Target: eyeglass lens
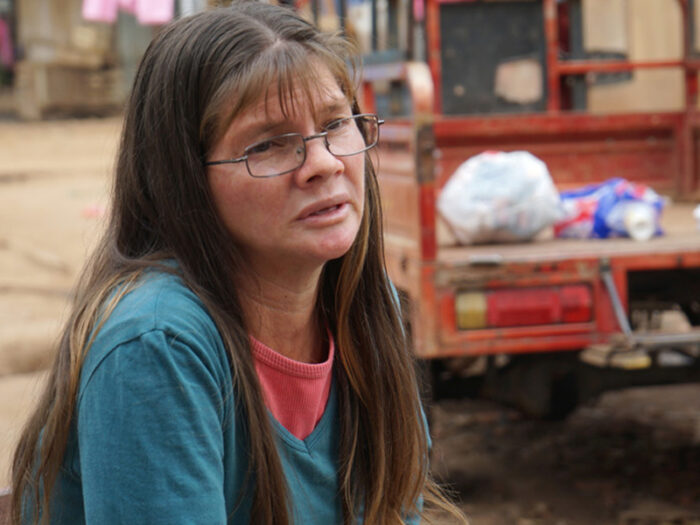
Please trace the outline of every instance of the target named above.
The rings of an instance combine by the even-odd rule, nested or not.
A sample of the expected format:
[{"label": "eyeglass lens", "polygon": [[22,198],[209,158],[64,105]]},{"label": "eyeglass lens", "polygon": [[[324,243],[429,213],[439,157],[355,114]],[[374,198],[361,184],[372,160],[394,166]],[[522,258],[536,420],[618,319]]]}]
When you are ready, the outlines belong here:
[{"label": "eyeglass lens", "polygon": [[[306,156],[306,146],[304,138],[299,134],[287,134],[271,138],[253,145],[246,150],[246,161],[250,175],[258,177],[267,177],[296,170],[303,164]],[[323,139],[330,153],[336,156],[347,156],[357,154],[368,149],[376,144],[378,132],[378,125],[376,116],[356,116],[335,121],[325,128],[326,135]]]}]

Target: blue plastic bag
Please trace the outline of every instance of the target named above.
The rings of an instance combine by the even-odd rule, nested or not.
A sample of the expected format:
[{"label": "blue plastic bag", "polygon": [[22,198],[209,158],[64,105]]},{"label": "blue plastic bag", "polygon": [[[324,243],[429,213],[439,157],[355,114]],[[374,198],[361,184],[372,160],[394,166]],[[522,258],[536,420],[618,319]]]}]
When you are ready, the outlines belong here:
[{"label": "blue plastic bag", "polygon": [[645,240],[655,235],[663,235],[659,220],[666,201],[649,187],[619,178],[613,178],[602,183],[560,193],[565,218],[553,225],[556,237],[582,238],[632,237],[639,240]]}]

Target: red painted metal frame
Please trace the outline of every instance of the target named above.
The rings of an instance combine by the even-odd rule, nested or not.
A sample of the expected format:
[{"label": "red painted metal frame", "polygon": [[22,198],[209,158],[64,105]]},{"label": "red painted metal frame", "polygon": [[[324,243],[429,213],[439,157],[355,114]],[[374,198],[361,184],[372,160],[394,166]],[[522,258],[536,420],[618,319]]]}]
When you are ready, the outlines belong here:
[{"label": "red painted metal frame", "polygon": [[590,73],[609,73],[629,71],[640,69],[681,68],[685,68],[695,71],[700,70],[700,61],[696,60],[668,60],[632,62],[622,61],[586,60],[569,60],[571,61],[562,62],[557,65],[557,69],[560,76],[573,75],[578,75]]},{"label": "red painted metal frame", "polygon": [[[698,187],[692,166],[687,170],[682,163],[692,163],[693,143],[683,146],[689,137],[685,129],[689,121],[683,113],[661,113],[609,115],[558,112],[527,115],[457,117],[437,116],[434,126],[435,140],[442,153],[436,180],[438,188],[464,159],[487,149],[531,151],[547,163],[556,182],[563,188],[601,181],[614,175],[627,178],[652,186],[658,191],[688,198]],[[692,158],[684,160],[682,155],[683,147],[690,148]]]},{"label": "red painted metal frame", "polygon": [[[589,131],[604,131],[617,128],[632,131],[637,124],[646,128],[649,120],[673,122],[675,167],[678,171],[676,194],[687,198],[700,197],[700,185],[698,181],[698,161],[695,147],[700,128],[700,119],[697,108],[699,60],[692,58],[692,47],[690,25],[690,8],[688,0],[677,0],[682,10],[684,53],[682,60],[636,61],[621,61],[583,60],[569,61],[560,59],[559,24],[559,14],[556,0],[542,0],[546,50],[547,115],[551,117],[561,115],[562,119],[543,119],[541,114],[535,115],[472,117],[462,117],[451,126],[449,119],[439,122],[442,111],[441,89],[442,75],[440,26],[440,5],[475,2],[484,0],[426,0],[426,25],[428,62],[435,87],[434,110],[439,124],[436,131],[460,128],[469,129],[472,137],[501,133],[513,134],[516,129],[528,130],[530,134],[546,133],[557,128],[571,129],[583,123]],[[562,81],[566,76],[662,68],[682,68],[685,72],[685,107],[683,111],[660,114],[612,115],[602,117],[580,116],[563,111]]]},{"label": "red painted metal frame", "polygon": [[543,0],[544,29],[545,33],[546,47],[547,85],[548,90],[547,105],[548,112],[556,112],[560,110],[561,104],[561,95],[560,76],[558,68],[559,64],[558,53],[559,55],[559,30],[557,6],[556,0]]},{"label": "red painted metal frame", "polygon": [[[396,282],[404,286],[414,302],[413,320],[416,354],[427,357],[573,350],[606,341],[620,332],[608,293],[599,276],[599,260],[595,256],[570,258],[562,262],[513,263],[499,269],[504,278],[488,277],[488,273],[466,267],[466,261],[454,261],[455,267],[439,257],[436,230],[435,195],[454,162],[491,146],[506,149],[527,149],[553,159],[554,173],[557,160],[574,165],[602,165],[606,162],[618,162],[614,166],[634,171],[636,162],[652,163],[641,167],[650,172],[666,173],[677,195],[689,197],[698,189],[696,169],[696,146],[700,117],[697,107],[699,60],[690,60],[691,46],[688,22],[689,7],[686,0],[678,0],[683,11],[685,51],[683,60],[634,62],[624,61],[559,61],[559,19],[556,0],[542,0],[547,47],[546,59],[548,96],[545,113],[525,115],[445,116],[441,106],[440,8],[442,4],[483,0],[426,0],[426,27],[428,72],[433,86],[429,97],[412,97],[420,105],[411,119],[393,120],[382,137],[395,145],[404,144],[415,162],[416,208],[411,210],[417,220],[415,238],[400,240],[401,230],[386,241],[388,262]],[[544,286],[584,282],[593,288],[596,314],[592,322],[567,325],[537,326],[459,332],[455,324],[454,296],[466,285],[459,278],[466,270],[476,277],[475,288]],[[563,111],[562,79],[569,75],[657,68],[685,68],[686,106],[682,112],[593,115]],[[627,303],[627,271],[681,268],[700,268],[700,250],[660,254],[650,250],[640,256],[614,256],[609,263],[619,296]],[[406,65],[384,65],[366,68],[364,93],[371,98],[371,81],[388,78],[406,80],[411,76]],[[420,167],[421,149],[419,130],[426,125],[430,127],[440,155],[433,160],[433,168]],[[568,154],[581,157],[580,161],[567,158]],[[390,201],[395,195],[387,194],[384,199]],[[415,255],[412,247],[411,240],[416,240]],[[454,280],[447,278],[454,271]]]},{"label": "red painted metal frame", "polygon": [[442,114],[442,109],[441,81],[442,75],[441,46],[440,27],[440,15],[439,10],[440,4],[440,0],[426,0],[426,18],[427,58],[428,63],[432,76],[434,88],[434,110],[436,114]]},{"label": "red painted metal frame", "polygon": [[[511,276],[508,280],[492,279],[479,284],[479,289],[510,288],[570,284],[588,284],[593,289],[595,317],[592,322],[463,331],[457,329],[455,307],[455,294],[470,288],[444,286],[435,291],[439,339],[436,355],[443,356],[487,355],[494,353],[515,353],[548,352],[580,349],[591,345],[609,342],[620,334],[607,291],[597,276],[599,263],[596,258],[585,260],[567,261],[554,272],[541,271],[540,263],[525,264],[519,263],[512,268],[504,267],[502,273]],[[674,254],[649,254],[642,258],[627,256],[612,258],[611,265],[615,284],[624,306],[627,307],[627,272],[641,270],[700,267],[700,252],[681,255]],[[522,277],[513,277],[518,274]]]},{"label": "red painted metal frame", "polygon": [[614,132],[627,132],[637,129],[648,131],[660,131],[670,129],[681,124],[683,119],[682,115],[674,113],[623,114],[619,115],[593,115],[581,113],[573,113],[565,115],[539,114],[523,116],[502,115],[478,117],[441,117],[436,120],[436,139],[440,141],[454,138],[458,140],[515,136],[524,136],[533,134],[559,136],[563,133],[572,135],[603,134]]},{"label": "red painted metal frame", "polygon": [[[547,108],[549,112],[561,112],[561,77],[591,73],[598,73],[628,71],[639,69],[682,68],[686,69],[687,94],[686,105],[694,108],[693,98],[697,96],[697,81],[695,73],[700,70],[700,60],[691,59],[692,46],[689,16],[690,11],[688,0],[677,0],[682,10],[683,20],[684,56],[682,60],[637,61],[569,60],[559,60],[560,43],[559,38],[559,16],[557,8],[557,0],[541,0],[543,7],[543,14],[546,48],[547,85],[548,89]],[[440,6],[445,4],[468,3],[476,2],[481,0],[426,0],[428,52],[428,61],[436,88],[435,112],[440,114],[442,109],[440,97],[441,71]]]}]

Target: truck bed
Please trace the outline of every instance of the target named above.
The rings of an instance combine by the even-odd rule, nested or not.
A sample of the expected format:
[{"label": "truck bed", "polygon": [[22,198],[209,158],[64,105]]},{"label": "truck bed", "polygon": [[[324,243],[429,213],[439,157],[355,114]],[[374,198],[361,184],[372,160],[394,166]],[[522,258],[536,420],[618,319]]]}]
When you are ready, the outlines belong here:
[{"label": "truck bed", "polygon": [[625,238],[603,239],[561,239],[541,237],[531,242],[460,246],[456,244],[453,237],[444,224],[438,224],[438,236],[439,244],[437,260],[450,265],[472,264],[507,263],[553,261],[582,258],[596,258],[655,253],[700,252],[700,232],[693,217],[694,204],[686,203],[671,203],[663,211],[661,222],[665,234],[647,241],[637,241]]}]

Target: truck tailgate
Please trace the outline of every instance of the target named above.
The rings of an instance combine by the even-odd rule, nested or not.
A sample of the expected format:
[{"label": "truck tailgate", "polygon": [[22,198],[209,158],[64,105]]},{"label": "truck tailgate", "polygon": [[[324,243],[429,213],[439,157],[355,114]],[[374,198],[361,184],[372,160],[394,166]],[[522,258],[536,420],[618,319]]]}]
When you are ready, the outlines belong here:
[{"label": "truck tailgate", "polygon": [[663,213],[661,222],[665,235],[646,241],[637,241],[625,238],[607,239],[537,239],[531,242],[462,246],[456,245],[452,240],[444,225],[439,226],[438,238],[441,240],[437,260],[450,265],[471,264],[506,263],[554,261],[580,258],[584,259],[655,253],[700,252],[700,233],[692,216],[695,205],[687,203],[674,203],[667,206]]}]

